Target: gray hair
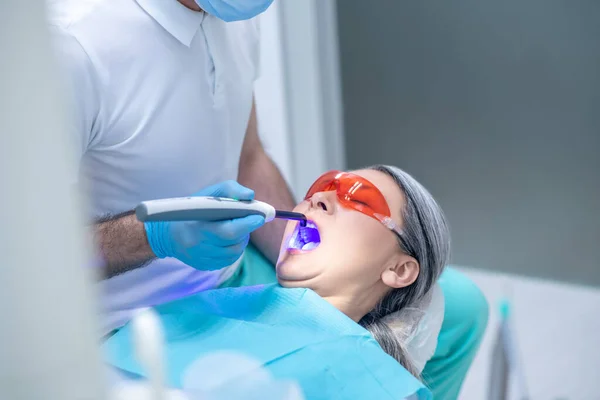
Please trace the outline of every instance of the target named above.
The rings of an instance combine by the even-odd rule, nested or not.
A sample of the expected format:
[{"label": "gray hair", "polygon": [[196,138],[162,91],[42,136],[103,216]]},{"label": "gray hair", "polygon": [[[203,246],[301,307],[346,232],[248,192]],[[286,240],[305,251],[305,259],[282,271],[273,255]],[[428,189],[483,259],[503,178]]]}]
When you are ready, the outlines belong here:
[{"label": "gray hair", "polygon": [[405,205],[401,211],[403,222],[403,234],[398,238],[399,244],[404,252],[413,257],[418,261],[420,268],[417,279],[409,286],[390,291],[379,303],[376,307],[359,321],[360,325],[369,330],[385,352],[393,357],[410,372],[417,377],[421,375],[413,364],[402,343],[396,338],[391,328],[383,319],[390,314],[414,305],[427,295],[439,277],[450,257],[450,238],[449,229],[444,215],[440,207],[429,192],[409,174],[393,166],[376,165],[367,168],[382,172],[393,178],[405,196]]}]

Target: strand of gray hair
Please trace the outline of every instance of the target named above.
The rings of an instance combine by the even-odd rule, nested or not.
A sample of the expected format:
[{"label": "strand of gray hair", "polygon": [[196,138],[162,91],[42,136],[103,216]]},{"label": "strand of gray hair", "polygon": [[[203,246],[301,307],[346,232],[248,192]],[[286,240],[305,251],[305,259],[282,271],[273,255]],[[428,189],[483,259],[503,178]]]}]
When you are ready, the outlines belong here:
[{"label": "strand of gray hair", "polygon": [[403,238],[413,256],[418,260],[420,268],[419,274],[414,283],[406,287],[390,291],[371,312],[361,319],[359,323],[369,331],[385,352],[394,358],[412,374],[420,379],[419,372],[410,360],[410,356],[405,349],[405,343],[400,342],[391,329],[382,319],[391,313],[396,312],[414,304],[423,298],[436,282],[450,257],[450,236],[448,226],[444,215],[440,207],[429,192],[409,174],[393,166],[376,165],[368,168],[385,173],[393,179],[404,194],[406,200],[405,205],[401,212],[403,219]]}]

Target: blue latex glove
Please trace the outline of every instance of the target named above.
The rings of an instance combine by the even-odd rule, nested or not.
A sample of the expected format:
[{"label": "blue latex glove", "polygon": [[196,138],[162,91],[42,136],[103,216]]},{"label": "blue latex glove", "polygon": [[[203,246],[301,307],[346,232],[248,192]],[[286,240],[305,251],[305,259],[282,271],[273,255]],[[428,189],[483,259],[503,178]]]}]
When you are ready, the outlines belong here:
[{"label": "blue latex glove", "polygon": [[[148,222],[144,223],[149,245],[156,256],[160,258],[171,257],[176,258],[188,265],[200,270],[217,270],[233,264],[241,256],[249,241],[249,234],[265,223],[264,217],[252,215],[247,217],[230,220],[206,222],[201,221]],[[233,198],[239,200],[252,200],[255,192],[233,181],[226,181],[201,190],[192,196],[209,196]]]}]

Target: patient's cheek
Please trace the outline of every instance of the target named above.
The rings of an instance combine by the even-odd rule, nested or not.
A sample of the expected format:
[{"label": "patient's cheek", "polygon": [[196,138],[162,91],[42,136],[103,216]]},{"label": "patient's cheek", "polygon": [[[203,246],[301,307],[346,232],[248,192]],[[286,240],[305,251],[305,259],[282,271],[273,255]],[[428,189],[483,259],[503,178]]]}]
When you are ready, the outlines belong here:
[{"label": "patient's cheek", "polygon": [[334,256],[341,262],[345,264],[369,265],[380,262],[382,258],[388,257],[390,251],[395,245],[395,236],[385,228],[380,225],[378,221],[366,221],[362,219],[359,221],[352,221],[336,231],[336,241],[335,250],[331,248],[335,253],[330,254],[330,258]]}]

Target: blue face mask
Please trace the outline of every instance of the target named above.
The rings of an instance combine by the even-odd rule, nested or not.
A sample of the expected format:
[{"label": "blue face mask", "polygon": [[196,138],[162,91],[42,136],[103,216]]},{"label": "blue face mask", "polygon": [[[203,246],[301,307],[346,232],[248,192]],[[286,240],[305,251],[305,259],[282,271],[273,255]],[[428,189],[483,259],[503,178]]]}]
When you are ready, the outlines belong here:
[{"label": "blue face mask", "polygon": [[274,0],[196,0],[196,2],[203,10],[212,15],[227,22],[243,20],[246,20],[254,17],[265,11],[271,4]]}]

